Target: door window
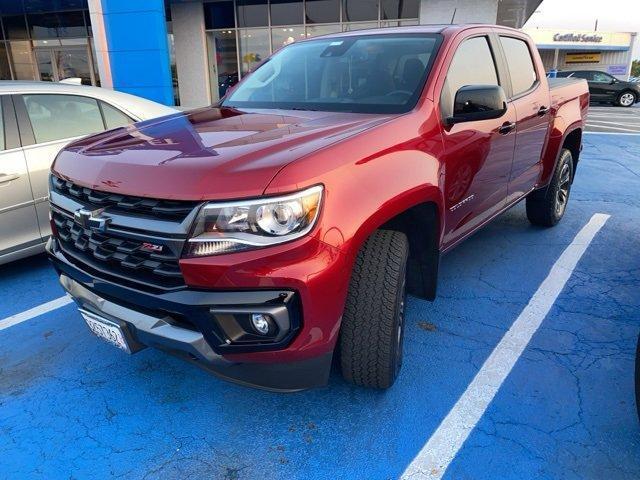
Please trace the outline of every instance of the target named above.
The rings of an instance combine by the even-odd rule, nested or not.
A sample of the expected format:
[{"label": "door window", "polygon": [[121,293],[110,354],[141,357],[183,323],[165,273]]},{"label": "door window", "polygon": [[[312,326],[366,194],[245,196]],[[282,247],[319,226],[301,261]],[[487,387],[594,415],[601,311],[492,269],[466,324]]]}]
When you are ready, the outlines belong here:
[{"label": "door window", "polygon": [[105,130],[97,100],[81,96],[48,94],[23,95],[27,111],[34,133],[36,143],[40,143],[85,135]]},{"label": "door window", "polygon": [[112,129],[124,126],[133,123],[132,119],[122,112],[114,107],[104,102],[100,102],[101,104],[105,125],[107,129]]},{"label": "door window", "polygon": [[526,42],[518,38],[500,36],[500,41],[504,51],[511,80],[513,95],[516,96],[532,88],[537,81],[537,76],[530,50]]},{"label": "door window", "polygon": [[443,118],[451,117],[456,92],[462,87],[468,85],[499,85],[498,77],[493,56],[487,38],[483,36],[465,40],[458,48],[449,68],[441,96],[441,109]]},{"label": "door window", "polygon": [[605,73],[601,72],[593,72],[592,82],[603,83],[610,83],[613,79],[614,78]]}]

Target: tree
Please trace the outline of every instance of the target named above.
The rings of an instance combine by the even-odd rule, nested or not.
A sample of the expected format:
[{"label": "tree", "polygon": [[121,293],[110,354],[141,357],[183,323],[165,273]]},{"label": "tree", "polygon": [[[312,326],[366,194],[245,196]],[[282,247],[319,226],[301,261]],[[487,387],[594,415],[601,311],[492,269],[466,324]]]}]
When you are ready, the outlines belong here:
[{"label": "tree", "polygon": [[631,76],[636,77],[640,77],[640,60],[633,60],[631,68]]}]

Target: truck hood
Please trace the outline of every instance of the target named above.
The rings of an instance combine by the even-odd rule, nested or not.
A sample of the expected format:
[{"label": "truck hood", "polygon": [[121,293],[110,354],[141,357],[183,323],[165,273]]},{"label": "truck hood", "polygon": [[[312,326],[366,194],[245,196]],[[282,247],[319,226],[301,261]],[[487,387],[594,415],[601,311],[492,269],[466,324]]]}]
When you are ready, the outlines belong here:
[{"label": "truck hood", "polygon": [[52,168],[56,175],[79,185],[105,191],[145,197],[188,200],[225,199],[260,196],[280,169],[290,162],[387,120],[388,115],[303,111],[261,110],[242,110],[211,107],[147,121],[84,138],[67,146],[58,156]]}]

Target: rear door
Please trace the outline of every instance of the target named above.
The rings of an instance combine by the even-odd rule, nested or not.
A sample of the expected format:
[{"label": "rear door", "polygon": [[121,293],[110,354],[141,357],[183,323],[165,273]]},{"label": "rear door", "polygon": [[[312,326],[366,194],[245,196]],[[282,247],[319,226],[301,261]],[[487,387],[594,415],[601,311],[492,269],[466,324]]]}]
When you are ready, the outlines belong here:
[{"label": "rear door", "polygon": [[452,112],[455,95],[459,88],[466,85],[504,85],[504,80],[497,71],[495,46],[487,34],[468,37],[459,43],[448,67],[439,103],[443,126],[445,177],[445,202],[446,214],[444,240],[445,248],[449,247],[487,221],[504,207],[515,142],[514,126],[516,118],[513,106],[508,103],[506,112],[501,118],[459,123],[450,126],[444,121]]},{"label": "rear door", "polygon": [[543,69],[537,67],[532,51],[533,47],[525,37],[500,33],[498,37],[504,60],[505,73],[510,79],[509,97],[515,108],[517,122],[514,155],[509,180],[507,203],[511,203],[526,194],[535,187],[542,171],[542,154],[546,141],[551,119],[550,104],[550,95]]},{"label": "rear door", "polygon": [[39,230],[27,165],[20,143],[12,99],[10,95],[3,95],[0,99],[0,241],[0,257],[38,244],[42,241]]}]

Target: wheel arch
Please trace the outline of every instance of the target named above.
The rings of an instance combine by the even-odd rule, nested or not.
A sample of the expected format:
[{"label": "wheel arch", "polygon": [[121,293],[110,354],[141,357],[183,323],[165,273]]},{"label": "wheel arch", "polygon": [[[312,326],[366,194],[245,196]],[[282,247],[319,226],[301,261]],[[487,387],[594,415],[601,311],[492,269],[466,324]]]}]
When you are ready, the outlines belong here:
[{"label": "wheel arch", "polygon": [[385,222],[379,229],[400,231],[407,236],[409,243],[409,256],[407,266],[407,291],[413,295],[428,300],[434,300],[436,295],[440,252],[439,248],[440,226],[440,217],[436,203],[432,201],[427,201],[412,206]]},{"label": "wheel arch", "polygon": [[407,286],[408,292],[417,297],[429,300],[434,300],[436,294],[437,278],[440,254],[440,243],[443,226],[443,217],[441,193],[437,187],[431,186],[409,193],[411,197],[411,202],[403,195],[395,198],[382,209],[377,210],[363,223],[350,243],[351,257],[355,258],[367,239],[377,230],[395,230],[403,233],[408,237],[410,249],[407,267]]},{"label": "wheel arch", "polygon": [[558,157],[556,160],[556,165],[560,156],[562,149],[568,149],[571,153],[572,157],[573,169],[573,175],[575,176],[580,155],[581,151],[582,139],[582,128],[577,128],[572,130],[566,135],[560,148],[558,152]]}]

